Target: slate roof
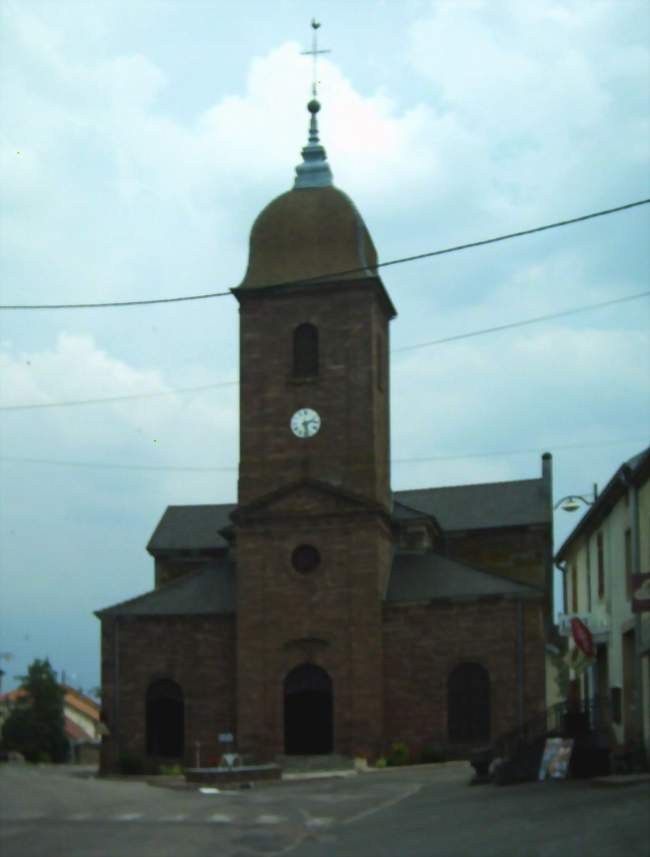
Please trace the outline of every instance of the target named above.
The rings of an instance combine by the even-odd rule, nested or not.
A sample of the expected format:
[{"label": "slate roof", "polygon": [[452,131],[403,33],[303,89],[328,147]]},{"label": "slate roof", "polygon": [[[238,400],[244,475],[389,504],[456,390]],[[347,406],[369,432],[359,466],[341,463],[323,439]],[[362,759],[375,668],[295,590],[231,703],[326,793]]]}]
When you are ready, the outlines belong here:
[{"label": "slate roof", "polygon": [[650,445],[626,461],[626,465],[633,474],[641,469],[641,465],[645,463],[650,456]]},{"label": "slate roof", "polygon": [[149,616],[235,614],[235,575],[233,563],[228,562],[209,564],[199,570],[185,575],[151,592],[106,608],[95,613],[99,618],[118,615]]},{"label": "slate roof", "polygon": [[66,737],[74,742],[90,742],[94,743],[97,741],[96,737],[88,732],[76,722],[64,715],[64,728]]},{"label": "slate roof", "polygon": [[474,529],[484,529],[549,523],[551,519],[551,505],[542,479],[514,481],[399,491],[394,493],[394,500],[435,517],[443,531],[456,531]]},{"label": "slate roof", "polygon": [[227,542],[218,532],[231,524],[229,514],[237,508],[236,504],[168,506],[147,545],[147,550],[151,553],[166,551],[211,549],[227,547]]},{"label": "slate roof", "polygon": [[[507,482],[400,491],[393,494],[393,516],[396,521],[414,520],[423,515],[431,517],[444,532],[550,523],[551,512],[543,478]],[[425,601],[437,598],[504,596],[535,597],[540,592],[533,587],[468,566],[437,554],[396,554],[386,596],[386,601]],[[235,565],[224,559],[182,577],[156,590],[96,612],[98,616],[125,615],[137,616],[235,614]],[[146,548],[153,554],[185,550],[194,551],[224,549],[229,545],[219,531],[231,525],[230,514],[238,507],[234,504],[171,506],[166,509]]]},{"label": "slate roof", "polygon": [[[550,504],[546,496],[542,478],[505,482],[398,491],[393,494],[393,513],[396,520],[415,518],[422,514],[432,517],[443,530],[454,531],[540,524],[549,524],[551,515]],[[226,548],[228,543],[218,532],[231,525],[230,514],[237,508],[236,504],[168,506],[147,545],[147,550],[153,554],[167,551],[186,550],[204,550]]]},{"label": "slate roof", "polygon": [[394,559],[385,600],[391,602],[428,601],[441,598],[454,598],[469,599],[493,596],[536,598],[544,596],[542,590],[489,572],[477,569],[435,553],[422,554],[397,554]]},{"label": "slate roof", "polygon": [[614,506],[627,490],[626,483],[630,480],[637,485],[648,478],[648,473],[650,469],[650,445],[629,459],[618,468],[604,488],[582,518],[568,536],[555,555],[555,562],[565,561],[570,548],[583,534],[592,532],[599,527]]}]

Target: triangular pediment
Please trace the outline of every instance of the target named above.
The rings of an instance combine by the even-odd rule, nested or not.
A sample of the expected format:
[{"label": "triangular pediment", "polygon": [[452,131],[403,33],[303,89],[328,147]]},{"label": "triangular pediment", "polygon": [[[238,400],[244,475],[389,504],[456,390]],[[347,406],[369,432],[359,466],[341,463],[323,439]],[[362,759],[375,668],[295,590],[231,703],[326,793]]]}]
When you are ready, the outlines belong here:
[{"label": "triangular pediment", "polygon": [[273,518],[318,515],[333,515],[357,513],[370,513],[387,515],[387,510],[380,504],[373,500],[318,480],[308,479],[286,485],[261,497],[245,506],[239,506],[231,515],[233,522],[238,524],[263,518]]}]

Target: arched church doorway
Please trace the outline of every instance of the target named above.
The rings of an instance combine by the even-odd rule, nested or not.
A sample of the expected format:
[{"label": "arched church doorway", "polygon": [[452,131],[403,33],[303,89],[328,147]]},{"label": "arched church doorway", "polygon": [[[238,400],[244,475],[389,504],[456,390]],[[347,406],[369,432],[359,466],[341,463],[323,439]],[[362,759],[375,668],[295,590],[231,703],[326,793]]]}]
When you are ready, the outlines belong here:
[{"label": "arched church doorway", "polygon": [[333,744],[333,695],[331,678],[325,670],[313,664],[305,663],[288,672],[284,682],[284,718],[285,750],[286,754],[304,755],[332,753]]},{"label": "arched church doorway", "polygon": [[450,741],[462,743],[488,740],[490,736],[490,683],[488,671],[478,663],[462,663],[450,673],[448,680],[448,732]]},{"label": "arched church doorway", "polygon": [[146,703],[146,717],[147,751],[148,755],[165,758],[179,758],[183,756],[184,746],[184,705],[182,688],[176,683],[167,679],[162,679],[151,684],[147,690]]}]

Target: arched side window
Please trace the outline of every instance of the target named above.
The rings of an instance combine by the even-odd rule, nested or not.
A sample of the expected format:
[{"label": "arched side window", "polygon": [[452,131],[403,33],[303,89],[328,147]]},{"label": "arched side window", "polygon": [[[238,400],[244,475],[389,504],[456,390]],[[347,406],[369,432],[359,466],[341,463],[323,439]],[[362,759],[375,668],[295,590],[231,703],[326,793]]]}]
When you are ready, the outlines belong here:
[{"label": "arched side window", "polygon": [[377,386],[380,391],[383,391],[385,387],[385,383],[386,367],[384,343],[381,336],[377,334],[376,339],[376,372]]},{"label": "arched side window", "polygon": [[310,378],[318,376],[319,368],[319,337],[318,330],[313,324],[304,323],[295,328],[293,335],[293,378]]},{"label": "arched side window", "polygon": [[450,741],[460,743],[482,741],[488,740],[490,736],[490,681],[488,671],[478,663],[464,663],[457,666],[448,676],[448,733]]},{"label": "arched side window", "polygon": [[175,682],[168,679],[162,679],[152,683],[147,690],[146,699],[146,719],[147,755],[165,758],[182,758],[184,750],[184,702],[182,688]]}]

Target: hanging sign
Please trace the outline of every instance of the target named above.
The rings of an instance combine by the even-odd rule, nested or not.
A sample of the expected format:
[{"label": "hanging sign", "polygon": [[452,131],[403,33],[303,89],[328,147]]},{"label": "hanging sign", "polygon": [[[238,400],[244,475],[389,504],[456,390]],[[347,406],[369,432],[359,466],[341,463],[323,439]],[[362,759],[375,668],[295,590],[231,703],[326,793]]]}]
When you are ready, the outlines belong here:
[{"label": "hanging sign", "polygon": [[593,658],[595,655],[593,640],[591,633],[585,624],[579,619],[575,617],[571,619],[571,633],[576,646],[589,658]]}]

